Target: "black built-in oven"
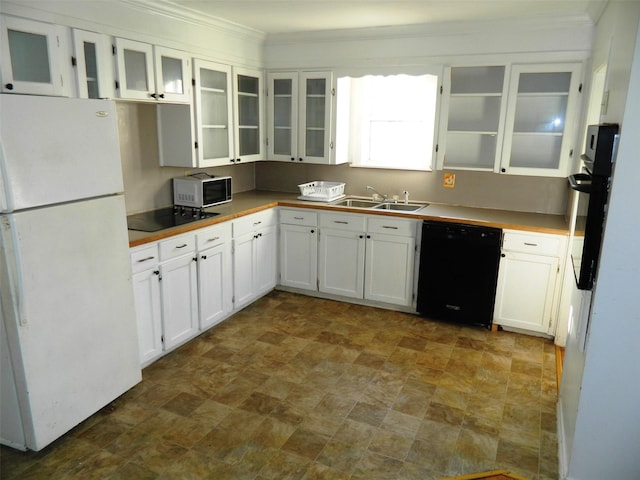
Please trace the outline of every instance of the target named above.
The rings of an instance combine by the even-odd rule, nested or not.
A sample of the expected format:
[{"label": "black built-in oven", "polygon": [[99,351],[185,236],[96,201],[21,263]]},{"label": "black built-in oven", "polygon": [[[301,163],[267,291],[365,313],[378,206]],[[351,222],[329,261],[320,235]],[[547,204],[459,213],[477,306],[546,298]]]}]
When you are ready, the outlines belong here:
[{"label": "black built-in oven", "polygon": [[571,188],[577,192],[578,198],[571,256],[577,287],[583,290],[592,290],[596,274],[601,245],[609,193],[610,179],[616,152],[618,133],[618,124],[602,124],[588,126],[585,153],[581,157],[584,164],[581,172],[568,177]]}]

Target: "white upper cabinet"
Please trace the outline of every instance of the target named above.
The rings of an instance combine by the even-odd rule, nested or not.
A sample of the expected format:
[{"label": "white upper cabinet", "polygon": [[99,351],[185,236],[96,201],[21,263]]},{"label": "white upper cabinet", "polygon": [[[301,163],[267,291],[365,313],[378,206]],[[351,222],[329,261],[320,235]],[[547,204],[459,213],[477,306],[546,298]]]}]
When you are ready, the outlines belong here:
[{"label": "white upper cabinet", "polygon": [[234,91],[234,108],[235,158],[231,162],[264,160],[263,111],[263,74],[259,71],[233,67]]},{"label": "white upper cabinet", "polygon": [[568,167],[571,163],[576,133],[576,118],[580,87],[581,64],[537,64],[530,65],[468,67],[453,67],[448,69],[448,77],[443,86],[443,107],[440,121],[442,126],[438,149],[438,168],[490,171],[509,174],[536,176],[566,176]]},{"label": "white upper cabinet", "polygon": [[335,89],[332,72],[281,72],[269,74],[269,112],[268,159],[273,160],[303,162],[323,164],[331,164],[335,162],[333,122],[333,116],[335,100]]},{"label": "white upper cabinet", "polygon": [[571,162],[574,149],[578,100],[581,89],[581,64],[550,65],[516,65],[512,67],[509,89],[510,93],[506,116],[505,137],[500,172],[521,175],[552,176],[564,177]]},{"label": "white upper cabinet", "polygon": [[125,39],[115,38],[119,94],[120,98],[143,100],[154,100],[189,103],[191,99],[189,58],[186,53],[176,50]]},{"label": "white upper cabinet", "polygon": [[506,87],[504,66],[484,66],[480,67],[456,67],[447,69],[444,85],[447,103],[441,118],[442,125],[446,125],[439,147],[441,167],[472,170],[493,170],[495,165],[500,160],[506,104],[504,100]]},{"label": "white upper cabinet", "polygon": [[69,69],[64,67],[69,64],[68,49],[66,44],[65,27],[7,16],[0,16],[2,35],[2,47],[0,54],[2,76],[1,91],[5,93],[13,93],[58,96],[69,96]]},{"label": "white upper cabinet", "polygon": [[268,93],[269,128],[268,157],[271,160],[296,161],[297,149],[298,109],[298,77],[297,73],[284,72],[286,73],[270,73],[268,77],[269,82]]},{"label": "white upper cabinet", "polygon": [[227,165],[233,160],[233,137],[232,124],[233,112],[232,89],[232,75],[230,66],[197,59],[194,62],[195,92],[195,110],[197,145],[197,160],[199,168]]},{"label": "white upper cabinet", "polygon": [[73,29],[74,57],[74,63],[78,89],[78,96],[82,98],[101,99],[114,97],[114,81],[112,58],[112,48],[110,37],[102,34],[81,30]]},{"label": "white upper cabinet", "polygon": [[191,60],[187,53],[180,51],[164,47],[154,46],[154,55],[155,79],[157,99],[166,101],[187,103],[191,102],[192,97],[191,86]]}]

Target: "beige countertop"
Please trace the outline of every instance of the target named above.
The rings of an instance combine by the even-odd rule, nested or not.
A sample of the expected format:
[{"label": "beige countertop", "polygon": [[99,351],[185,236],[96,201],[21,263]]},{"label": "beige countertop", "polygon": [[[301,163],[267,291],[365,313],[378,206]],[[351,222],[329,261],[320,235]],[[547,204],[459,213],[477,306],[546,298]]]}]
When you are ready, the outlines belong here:
[{"label": "beige countertop", "polygon": [[152,232],[128,231],[130,247],[136,246],[219,223],[277,206],[281,206],[364,213],[372,215],[387,215],[424,220],[437,220],[449,222],[459,222],[508,229],[522,230],[545,233],[568,235],[567,221],[563,215],[557,215],[478,208],[430,203],[432,204],[416,213],[393,212],[331,206],[326,203],[297,200],[298,194],[291,193],[260,191],[250,191],[234,194],[232,202],[220,206],[208,208],[208,211],[219,213],[216,217],[206,219],[178,227]]}]

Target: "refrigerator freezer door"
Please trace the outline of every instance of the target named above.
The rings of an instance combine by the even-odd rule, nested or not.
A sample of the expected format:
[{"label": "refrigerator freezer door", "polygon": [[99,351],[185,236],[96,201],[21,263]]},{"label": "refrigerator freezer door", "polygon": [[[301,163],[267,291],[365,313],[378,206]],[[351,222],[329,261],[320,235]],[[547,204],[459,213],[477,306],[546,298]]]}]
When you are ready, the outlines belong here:
[{"label": "refrigerator freezer door", "polygon": [[[27,449],[39,450],[106,405],[140,381],[140,373],[136,323],[129,262],[124,200],[122,194],[107,197],[31,210],[0,216],[1,242],[0,282],[2,286],[2,311],[26,441]],[[10,407],[2,405],[2,416],[9,414],[4,409]]]},{"label": "refrigerator freezer door", "polygon": [[0,98],[0,142],[3,152],[0,156],[0,196],[0,208],[6,212],[123,192],[123,186],[115,105],[113,101],[2,94]]}]

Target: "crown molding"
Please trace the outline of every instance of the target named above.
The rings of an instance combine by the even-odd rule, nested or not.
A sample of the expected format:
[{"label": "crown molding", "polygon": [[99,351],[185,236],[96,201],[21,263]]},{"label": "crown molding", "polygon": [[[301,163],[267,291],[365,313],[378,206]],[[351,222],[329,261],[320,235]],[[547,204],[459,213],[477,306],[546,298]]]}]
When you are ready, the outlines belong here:
[{"label": "crown molding", "polygon": [[249,38],[255,41],[263,42],[267,36],[264,32],[214,16],[205,14],[201,12],[176,4],[168,0],[118,0],[120,3],[142,10],[147,13],[166,17],[186,23],[212,29],[242,37]]}]

